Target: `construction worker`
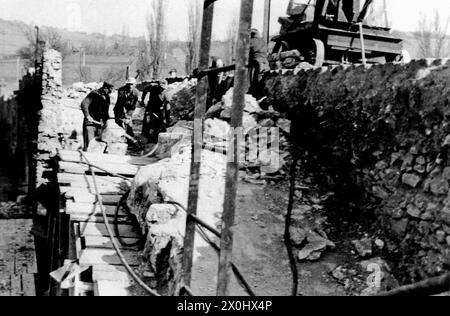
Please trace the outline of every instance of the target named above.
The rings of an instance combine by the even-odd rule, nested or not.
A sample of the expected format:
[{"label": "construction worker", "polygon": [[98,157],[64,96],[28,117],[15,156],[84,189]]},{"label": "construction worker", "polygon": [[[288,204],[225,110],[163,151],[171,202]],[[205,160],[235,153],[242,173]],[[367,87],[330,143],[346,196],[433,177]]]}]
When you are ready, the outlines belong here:
[{"label": "construction worker", "polygon": [[[148,94],[150,99],[145,107],[145,113],[143,125],[142,135],[149,138],[149,141],[153,143],[157,143],[159,133],[164,132],[169,121],[168,115],[167,102],[166,97],[164,93],[166,84],[166,81],[160,81],[158,82],[154,82],[147,86],[144,90],[142,96],[142,104],[145,104],[145,100]],[[153,133],[150,133],[152,129]]]},{"label": "construction worker", "polygon": [[177,71],[176,69],[172,69],[169,73],[169,78],[166,79],[168,85],[175,83],[182,82],[184,81],[184,78],[180,77],[178,77]]},{"label": "construction worker", "polygon": [[90,142],[95,138],[100,136],[102,126],[106,123],[109,118],[110,96],[113,90],[113,85],[105,82],[101,88],[97,90],[94,90],[88,94],[81,104],[81,108],[84,115],[83,129],[84,151],[87,151]]},{"label": "construction worker", "polygon": [[253,95],[253,96],[258,99],[263,96],[261,96],[260,82],[264,74],[270,70],[268,59],[268,47],[266,43],[262,37],[257,29],[252,29],[251,32],[250,46],[249,67],[250,84],[249,93]]},{"label": "construction worker", "polygon": [[124,86],[118,90],[118,98],[116,104],[114,108],[115,120],[118,125],[125,129],[126,132],[129,136],[134,137],[133,127],[132,122],[132,117],[137,105],[139,98],[139,92],[136,88],[137,82],[135,78],[129,78]]}]

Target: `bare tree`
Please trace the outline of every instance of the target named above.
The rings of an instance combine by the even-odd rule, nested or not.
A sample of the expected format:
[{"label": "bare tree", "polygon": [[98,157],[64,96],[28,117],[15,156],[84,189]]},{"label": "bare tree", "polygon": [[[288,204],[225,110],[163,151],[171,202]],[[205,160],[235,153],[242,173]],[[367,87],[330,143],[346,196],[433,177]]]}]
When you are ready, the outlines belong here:
[{"label": "bare tree", "polygon": [[[46,43],[47,46],[56,50],[60,52],[63,58],[63,59],[72,53],[72,46],[69,40],[64,38],[58,30],[54,28],[42,28],[39,37],[39,41],[47,42]],[[19,49],[18,52],[19,56],[24,60],[27,67],[33,66],[36,57],[41,56],[42,52],[40,46],[36,46],[37,40],[37,33],[35,29],[29,26],[25,26],[22,30],[28,42],[27,45]]]},{"label": "bare tree", "polygon": [[237,42],[239,26],[239,14],[238,10],[235,10],[233,15],[229,22],[229,23],[226,36],[226,41],[228,49],[228,53],[229,59],[227,63],[232,64],[234,60],[236,46]]},{"label": "bare tree", "polygon": [[160,79],[165,49],[165,45],[167,34],[166,16],[167,6],[167,1],[161,0],[151,0],[151,12],[147,16],[148,45],[147,56],[151,73],[147,73],[147,75],[151,75],[153,79]]},{"label": "bare tree", "polygon": [[448,46],[448,38],[447,31],[449,26],[450,18],[449,18],[443,23],[439,12],[435,9],[434,15],[430,22],[427,17],[424,16],[419,20],[417,30],[415,34],[415,37],[418,47],[419,58],[437,58],[444,57],[448,54],[447,50]]},{"label": "bare tree", "polygon": [[188,10],[188,33],[187,50],[188,52],[186,62],[186,73],[189,74],[196,68],[198,64],[200,35],[201,31],[202,21],[202,0],[187,0]]}]

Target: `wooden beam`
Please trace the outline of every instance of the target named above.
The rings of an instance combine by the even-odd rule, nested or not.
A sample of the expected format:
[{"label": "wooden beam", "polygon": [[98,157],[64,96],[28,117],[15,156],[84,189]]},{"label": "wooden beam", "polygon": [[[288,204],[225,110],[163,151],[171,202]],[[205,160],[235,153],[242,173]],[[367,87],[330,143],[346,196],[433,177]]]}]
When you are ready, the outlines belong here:
[{"label": "wooden beam", "polygon": [[[196,100],[194,116],[194,131],[192,139],[192,149],[190,173],[188,204],[188,213],[196,215],[197,213],[199,186],[202,148],[204,140],[203,131],[204,133],[204,124],[206,109],[208,85],[208,77],[202,77],[198,83],[196,93]],[[199,70],[202,71],[209,69],[209,64],[211,44],[212,31],[214,12],[214,3],[208,0],[205,0],[205,8],[203,14],[203,18],[201,36],[201,42],[199,62]],[[183,262],[183,276],[185,285],[191,286],[191,279],[193,260],[194,244],[196,224],[188,215],[186,223],[186,228],[184,241]]]},{"label": "wooden beam", "polygon": [[[73,189],[66,192],[65,191],[65,196],[66,200],[71,200],[76,203],[82,203],[93,204],[97,201],[96,194],[92,193],[87,190],[78,189]],[[116,206],[120,201],[122,197],[123,196],[118,194],[114,195],[108,195],[104,194],[106,195],[102,195],[102,200],[104,205],[112,205]]]},{"label": "wooden beam", "polygon": [[[146,166],[155,163],[157,159],[150,158],[138,157],[124,156],[104,154],[85,153],[86,157],[88,158],[90,162],[94,164],[98,162],[102,163],[106,162],[110,164],[129,164],[139,166]],[[76,151],[60,150],[59,149],[58,154],[61,160],[65,161],[80,160],[82,161],[80,157],[80,153]]]},{"label": "wooden beam", "polygon": [[270,28],[271,8],[271,0],[265,0],[264,12],[263,31],[263,37],[267,44],[271,43],[270,42]]},{"label": "wooden beam", "polygon": [[[100,207],[98,204],[80,203],[74,203],[70,201],[68,201],[66,205],[66,213],[72,215],[85,215],[98,216],[102,216],[102,212]],[[105,209],[108,216],[113,217],[117,206],[105,205]],[[120,213],[121,217],[125,215]]]},{"label": "wooden beam", "polygon": [[[93,167],[94,171],[98,174],[106,173],[105,170],[109,172],[125,176],[132,177],[136,175],[140,168],[139,166],[127,164],[117,164],[104,162],[100,163],[101,162],[97,163],[98,167],[103,169],[98,169]],[[63,172],[77,174],[84,174],[89,171],[89,167],[85,164],[75,163],[77,162],[73,162],[59,161],[59,168],[60,172]]]},{"label": "wooden beam", "polygon": [[[90,248],[88,249],[81,250],[80,259],[80,265],[112,265],[121,266],[122,262],[114,249],[94,249]],[[128,263],[132,266],[138,266],[140,262],[139,261],[137,252],[133,251],[123,251],[123,255],[124,255]]]},{"label": "wooden beam", "polygon": [[[84,222],[80,222],[80,228],[81,236],[87,237],[91,236],[102,237],[100,236],[110,237],[104,224],[89,223]],[[119,231],[121,236],[127,238],[137,238],[139,237],[138,233],[134,227],[130,225],[119,225]],[[116,237],[115,233],[113,237]]]},{"label": "wooden beam", "polygon": [[231,128],[234,133],[229,145],[228,161],[227,166],[224,205],[222,220],[219,266],[217,290],[217,296],[228,296],[229,277],[231,266],[233,239],[233,228],[234,224],[239,166],[241,144],[243,136],[242,134],[243,113],[245,104],[245,98],[248,88],[248,70],[246,66],[248,64],[250,44],[250,31],[252,23],[252,17],[254,0],[241,0],[241,11],[239,33],[236,55],[236,63],[235,80],[231,120]]}]

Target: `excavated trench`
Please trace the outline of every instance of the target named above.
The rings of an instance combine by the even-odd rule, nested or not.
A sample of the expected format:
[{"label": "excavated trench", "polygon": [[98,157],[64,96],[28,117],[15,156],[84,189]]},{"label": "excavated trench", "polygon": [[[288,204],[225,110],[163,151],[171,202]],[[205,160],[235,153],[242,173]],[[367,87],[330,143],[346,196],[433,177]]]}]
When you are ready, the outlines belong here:
[{"label": "excavated trench", "polygon": [[[292,162],[292,147],[300,154],[291,236],[299,270],[300,287],[298,295],[346,295],[374,294],[370,268],[374,264],[383,272],[382,284],[375,292],[439,275],[449,270],[450,242],[449,160],[450,130],[448,123],[450,96],[450,70],[448,61],[414,61],[407,65],[378,65],[368,68],[352,66],[294,72],[272,73],[265,80],[267,103],[274,108],[266,112],[258,110],[249,102],[245,121],[251,128],[276,127],[282,128],[280,156],[287,162],[282,168],[266,173],[261,171],[261,163],[247,166],[241,171],[236,252],[237,261],[258,292],[270,295],[288,295],[290,287],[289,263],[283,244],[284,219],[287,207],[289,166]],[[128,205],[139,220],[143,231],[148,232],[141,270],[154,279],[148,282],[171,295],[179,287],[185,214],[165,203],[174,200],[186,206],[188,184],[189,148],[190,122],[179,122],[178,129],[161,135],[160,163],[142,169],[135,178]],[[39,146],[43,162],[58,142],[58,133],[69,134],[79,126],[79,92],[64,91],[62,106],[60,86],[48,88],[47,94],[50,98],[44,100]],[[200,184],[200,217],[219,229],[224,167],[220,160],[221,153],[205,151],[205,163]],[[196,244],[195,291],[206,295],[214,294],[216,254],[205,242]],[[194,90],[190,82],[185,89],[177,88],[172,91],[172,114],[175,119],[188,118],[192,111]],[[226,134],[226,111],[219,106],[206,123],[208,132],[217,137]],[[240,294],[240,286],[235,283],[232,287]],[[63,114],[71,110],[70,119]],[[287,119],[292,121],[290,131]]]}]

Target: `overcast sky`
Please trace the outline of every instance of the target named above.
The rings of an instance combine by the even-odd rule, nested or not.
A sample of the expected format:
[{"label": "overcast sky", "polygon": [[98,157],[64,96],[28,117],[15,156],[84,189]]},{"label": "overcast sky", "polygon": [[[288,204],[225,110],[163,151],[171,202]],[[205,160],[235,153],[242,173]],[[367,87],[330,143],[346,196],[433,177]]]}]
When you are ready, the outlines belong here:
[{"label": "overcast sky", "polygon": [[[33,24],[53,26],[91,33],[96,32],[110,34],[121,34],[124,25],[128,25],[132,36],[140,36],[145,34],[145,17],[149,10],[149,0],[0,0],[0,18],[10,20],[18,20]],[[391,26],[395,29],[405,31],[414,31],[421,15],[431,15],[436,8],[445,19],[450,16],[450,0],[387,0]],[[166,0],[168,5],[169,39],[182,39],[186,38],[187,10],[187,2],[196,0]],[[215,38],[223,38],[230,20],[238,11],[240,0],[220,0],[217,2],[214,28]],[[272,0],[272,30],[279,29],[277,20],[280,15],[285,15],[288,0]],[[262,16],[264,0],[255,0],[254,27],[261,28],[262,24]]]}]

